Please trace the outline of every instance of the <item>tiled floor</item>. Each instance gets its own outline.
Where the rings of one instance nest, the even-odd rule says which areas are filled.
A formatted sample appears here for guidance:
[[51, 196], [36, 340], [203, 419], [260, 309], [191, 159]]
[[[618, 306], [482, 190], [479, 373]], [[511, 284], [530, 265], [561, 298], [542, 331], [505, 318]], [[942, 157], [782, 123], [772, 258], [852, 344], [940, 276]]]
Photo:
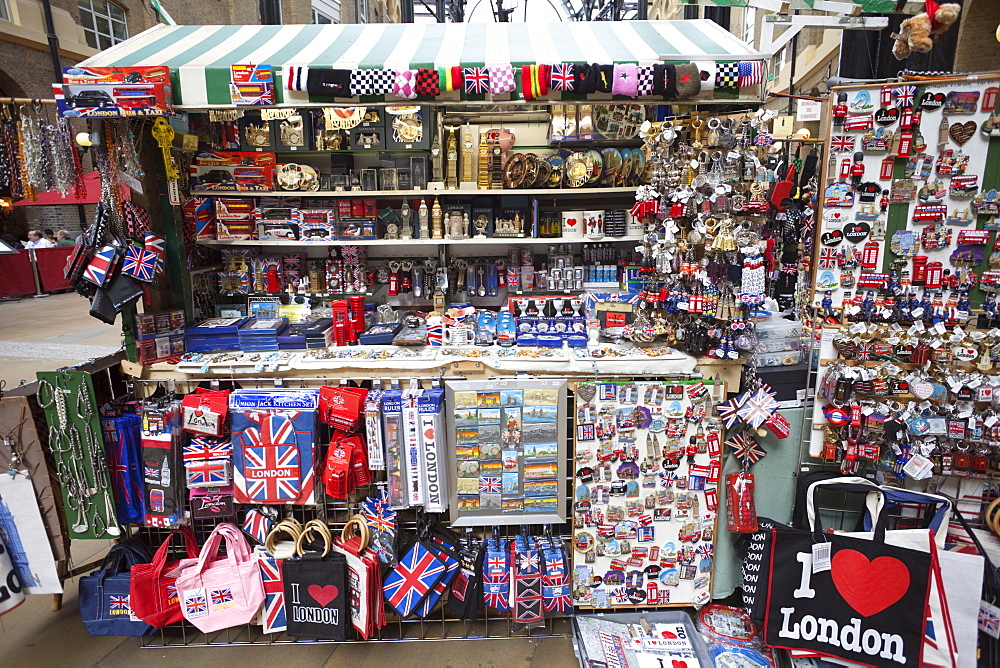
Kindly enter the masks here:
[[[567, 638], [360, 644], [305, 644], [293, 646], [258, 646], [195, 648], [141, 648], [138, 640], [112, 637], [89, 637], [78, 614], [77, 579], [68, 580], [61, 610], [51, 611], [52, 596], [34, 596], [0, 619], [0, 667], [72, 668], [140, 666], [154, 668], [182, 665], [269, 665], [291, 668], [318, 666], [364, 668], [403, 666], [407, 668], [523, 667], [566, 668], [578, 665]], [[51, 370], [115, 352], [121, 346], [120, 325], [109, 326], [89, 316], [89, 301], [73, 293], [12, 302], [0, 302], [0, 379], [9, 388], [34, 379], [36, 370]], [[71, 550], [76, 564], [87, 563], [107, 550], [108, 541], [74, 541]]]
[[88, 300], [73, 292], [40, 298], [26, 298], [19, 301], [0, 301], [0, 379], [8, 389], [34, 380], [36, 371], [52, 370], [109, 354], [120, 348], [122, 338], [120, 325], [108, 325], [90, 316]]

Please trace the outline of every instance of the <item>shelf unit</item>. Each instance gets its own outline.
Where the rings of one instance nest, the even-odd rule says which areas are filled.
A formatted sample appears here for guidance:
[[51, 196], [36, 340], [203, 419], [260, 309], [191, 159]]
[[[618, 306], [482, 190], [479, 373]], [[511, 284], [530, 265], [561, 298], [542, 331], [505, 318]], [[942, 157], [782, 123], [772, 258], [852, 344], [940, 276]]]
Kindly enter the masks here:
[[407, 240], [363, 239], [353, 240], [349, 239], [318, 242], [307, 242], [295, 240], [199, 240], [198, 244], [210, 246], [292, 246], [304, 248], [315, 247], [351, 245], [378, 246], [399, 246], [488, 245], [549, 244], [570, 244], [628, 242], [638, 242], [642, 240], [642, 235], [627, 235], [622, 237], [606, 237], [599, 239], [581, 238], [577, 239], [551, 238], [495, 238], [452, 240], [446, 239], [417, 239]]
[[192, 190], [190, 194], [194, 196], [235, 197], [341, 197], [364, 198], [395, 197], [403, 199], [407, 198], [431, 196], [447, 196], [451, 197], [497, 195], [599, 197], [603, 195], [616, 195], [635, 194], [636, 186], [619, 187], [566, 189], [568, 188], [534, 189], [472, 189], [406, 190], [344, 191], [218, 191]]

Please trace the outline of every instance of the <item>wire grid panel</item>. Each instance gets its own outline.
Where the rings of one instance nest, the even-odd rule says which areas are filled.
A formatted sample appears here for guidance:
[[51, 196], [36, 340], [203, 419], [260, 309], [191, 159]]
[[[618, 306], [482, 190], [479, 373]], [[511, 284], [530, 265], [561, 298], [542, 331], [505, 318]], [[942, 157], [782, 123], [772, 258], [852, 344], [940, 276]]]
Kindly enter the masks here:
[[[539, 637], [566, 637], [572, 634], [570, 617], [546, 616], [543, 626], [516, 630], [510, 618], [486, 607], [478, 620], [468, 621], [450, 617], [442, 603], [428, 618], [401, 618], [390, 608], [386, 609], [387, 624], [370, 639], [365, 641], [350, 627], [347, 632], [348, 642], [476, 640]], [[336, 643], [336, 641], [294, 638], [284, 633], [264, 634], [260, 625], [248, 624], [205, 634], [185, 620], [143, 637], [140, 643], [146, 648], [251, 645]], [[356, 490], [347, 500], [337, 500], [320, 493], [321, 500], [317, 505], [280, 507], [279, 514], [282, 518], [293, 517], [302, 523], [315, 519], [324, 520], [335, 534], [339, 533], [351, 516], [360, 511], [360, 503], [365, 497], [377, 493], [376, 484]], [[573, 468], [574, 398], [572, 391], [567, 391], [565, 403], [566, 429], [566, 489], [570, 489]], [[470, 527], [478, 541], [489, 535], [512, 537], [524, 528], [533, 533], [540, 533], [540, 527]], [[154, 550], [166, 539], [171, 530], [151, 527], [140, 527], [137, 532]], [[324, 461], [331, 434], [328, 424], [317, 423], [318, 462]], [[407, 510], [398, 513], [398, 531], [415, 533], [417, 524], [417, 511]], [[208, 519], [191, 521], [200, 545], [204, 542], [218, 522]], [[550, 525], [553, 536], [562, 540], [565, 547], [570, 550], [571, 526], [568, 522], [560, 525]], [[173, 541], [167, 561], [187, 557], [181, 541]], [[571, 517], [572, 500], [566, 496], [567, 517]], [[447, 524], [447, 516], [441, 519]]]

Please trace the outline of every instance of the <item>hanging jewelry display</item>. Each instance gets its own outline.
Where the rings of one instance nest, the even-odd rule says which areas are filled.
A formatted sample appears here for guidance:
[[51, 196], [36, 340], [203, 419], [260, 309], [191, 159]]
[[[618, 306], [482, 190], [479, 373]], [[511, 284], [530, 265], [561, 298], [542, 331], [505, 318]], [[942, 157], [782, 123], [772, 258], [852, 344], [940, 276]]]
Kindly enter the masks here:
[[120, 535], [114, 504], [109, 491], [109, 472], [89, 374], [78, 371], [57, 371], [53, 372], [39, 372], [38, 402], [45, 412], [48, 425], [48, 446], [56, 465], [56, 474], [61, 488], [70, 536], [74, 538], [106, 538]]

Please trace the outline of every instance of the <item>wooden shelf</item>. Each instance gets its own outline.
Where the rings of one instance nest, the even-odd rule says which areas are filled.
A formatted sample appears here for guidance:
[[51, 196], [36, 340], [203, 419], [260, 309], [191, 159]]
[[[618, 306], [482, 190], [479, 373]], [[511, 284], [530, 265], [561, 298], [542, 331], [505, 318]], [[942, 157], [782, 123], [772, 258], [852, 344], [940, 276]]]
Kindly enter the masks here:
[[349, 245], [382, 246], [428, 246], [451, 245], [455, 246], [470, 245], [507, 245], [530, 244], [574, 244], [620, 242], [635, 242], [643, 240], [641, 235], [627, 235], [622, 237], [606, 237], [595, 240], [585, 238], [575, 239], [553, 238], [497, 238], [456, 240], [440, 239], [429, 239], [393, 240], [377, 239], [339, 240], [319, 242], [292, 240], [198, 240], [198, 244], [210, 246], [291, 246], [302, 248]]
[[634, 194], [636, 186], [626, 187], [590, 188], [513, 189], [467, 189], [367, 191], [217, 191], [191, 190], [191, 196], [246, 197], [334, 197], [373, 198], [386, 197], [402, 199], [433, 196], [461, 197], [471, 197], [489, 195], [501, 195], [598, 197], [605, 195], [615, 195]]

